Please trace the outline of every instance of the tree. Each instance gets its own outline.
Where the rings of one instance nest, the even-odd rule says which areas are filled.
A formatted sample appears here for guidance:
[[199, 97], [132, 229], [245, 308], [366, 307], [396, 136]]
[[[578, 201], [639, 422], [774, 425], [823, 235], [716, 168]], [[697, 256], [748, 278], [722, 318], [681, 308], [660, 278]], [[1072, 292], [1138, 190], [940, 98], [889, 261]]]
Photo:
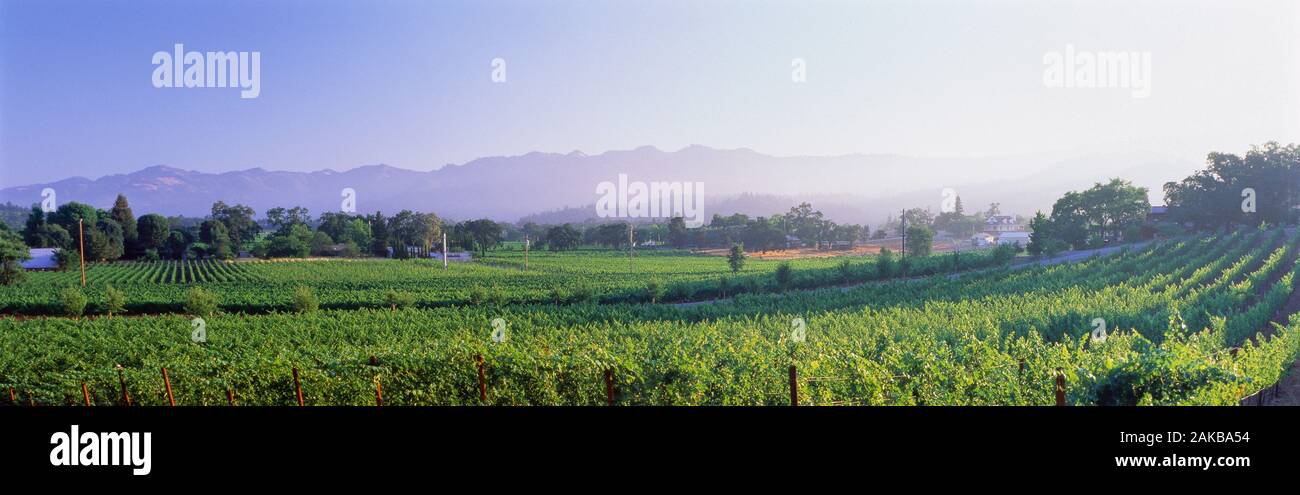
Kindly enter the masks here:
[[216, 313], [219, 305], [218, 299], [216, 295], [201, 287], [193, 287], [187, 293], [186, 301], [184, 308], [187, 313], [197, 316], [210, 316]]
[[168, 235], [166, 246], [166, 250], [170, 257], [174, 259], [183, 259], [187, 251], [187, 247], [193, 241], [185, 231], [173, 230]]
[[934, 233], [927, 225], [919, 224], [909, 224], [906, 233], [907, 238], [906, 249], [906, 253], [916, 256], [928, 256], [931, 252]]
[[804, 202], [794, 207], [786, 214], [787, 227], [803, 241], [811, 240], [818, 242], [823, 241], [824, 225], [824, 220], [822, 212], [813, 210], [809, 203]]
[[781, 262], [778, 266], [774, 274], [777, 285], [782, 290], [789, 288], [793, 280], [793, 275], [791, 265], [787, 262]]
[[93, 227], [98, 219], [97, 214], [97, 210], [92, 206], [76, 202], [69, 202], [60, 205], [56, 211], [50, 214], [47, 218], [47, 222], [59, 225], [66, 231], [73, 234], [75, 238], [78, 227], [78, 221], [83, 220], [86, 227]]
[[378, 211], [366, 219], [371, 232], [371, 240], [368, 246], [369, 251], [373, 256], [388, 257], [389, 239], [390, 234], [387, 228], [387, 221], [381, 212]]
[[581, 240], [581, 233], [570, 224], [566, 223], [561, 226], [554, 226], [547, 230], [546, 238], [549, 250], [558, 251], [572, 250], [577, 248]]
[[25, 281], [25, 274], [21, 265], [22, 262], [31, 259], [29, 250], [19, 235], [8, 230], [0, 231], [0, 285], [14, 285]]
[[[1207, 157], [1207, 167], [1180, 181], [1165, 183], [1164, 190], [1171, 218], [1179, 223], [1190, 222], [1200, 229], [1215, 229], [1237, 224], [1256, 225], [1262, 222], [1273, 224], [1289, 224], [1295, 222], [1297, 209], [1300, 204], [1300, 147], [1294, 144], [1283, 146], [1274, 141], [1253, 147], [1243, 156], [1228, 153], [1212, 152]], [[1244, 204], [1246, 200], [1253, 200], [1253, 211]], [[1254, 193], [1250, 198], [1248, 189]]]
[[882, 247], [877, 258], [876, 263], [878, 277], [882, 279], [889, 278], [893, 276], [895, 272], [895, 263], [893, 253], [888, 247]]
[[500, 242], [502, 230], [500, 225], [488, 219], [482, 219], [465, 222], [462, 225], [474, 245], [482, 256], [486, 250], [495, 248]]
[[79, 317], [84, 313], [88, 301], [86, 297], [80, 289], [75, 287], [67, 287], [62, 290], [60, 294], [60, 310], [64, 316]]
[[652, 280], [647, 281], [645, 289], [646, 296], [650, 301], [651, 304], [655, 304], [659, 298], [663, 297], [666, 291], [663, 285], [657, 280], [652, 279]]
[[687, 229], [683, 217], [675, 216], [670, 219], [668, 226], [668, 240], [671, 245], [676, 248], [685, 248], [688, 242]]
[[733, 244], [728, 255], [728, 264], [733, 273], [739, 272], [743, 267], [746, 260], [746, 254], [742, 244], [736, 243], [738, 244]]
[[322, 231], [316, 231], [313, 235], [309, 247], [311, 254], [315, 256], [327, 256], [332, 254], [332, 249], [334, 241], [328, 234]]
[[40, 248], [48, 247], [47, 240], [44, 236], [47, 224], [45, 214], [40, 205], [33, 205], [22, 233], [24, 242], [31, 247]]
[[129, 205], [127, 198], [123, 194], [118, 194], [113, 207], [109, 214], [110, 218], [118, 224], [122, 231], [124, 251], [132, 255], [138, 254], [137, 249], [137, 241], [138, 237], [137, 226], [137, 222]]
[[255, 211], [251, 208], [242, 204], [228, 205], [221, 201], [217, 201], [211, 208], [211, 218], [220, 222], [225, 226], [227, 233], [235, 251], [242, 250], [244, 243], [250, 240], [260, 232], [260, 227], [254, 219]]
[[200, 240], [209, 245], [210, 254], [219, 259], [228, 259], [233, 257], [231, 246], [231, 241], [228, 232], [224, 223], [218, 220], [205, 220], [200, 226]]
[[771, 220], [763, 217], [758, 217], [747, 224], [741, 235], [741, 240], [744, 245], [761, 252], [783, 247], [785, 242], [785, 235], [778, 225], [775, 217]]
[[170, 227], [166, 218], [157, 214], [147, 214], [140, 217], [137, 221], [137, 243], [138, 249], [142, 252], [153, 250], [160, 252], [166, 251], [167, 241], [170, 235]]
[[120, 313], [124, 311], [125, 305], [125, 295], [119, 290], [110, 285], [106, 285], [104, 292], [104, 308], [110, 318], [116, 313]]
[[103, 261], [109, 261], [121, 258], [124, 254], [124, 234], [119, 224], [111, 218], [99, 219], [93, 229], [87, 231], [87, 256], [92, 259]]
[[319, 307], [319, 303], [311, 288], [307, 286], [296, 286], [294, 292], [292, 300], [293, 311], [300, 313], [309, 313], [317, 311]]

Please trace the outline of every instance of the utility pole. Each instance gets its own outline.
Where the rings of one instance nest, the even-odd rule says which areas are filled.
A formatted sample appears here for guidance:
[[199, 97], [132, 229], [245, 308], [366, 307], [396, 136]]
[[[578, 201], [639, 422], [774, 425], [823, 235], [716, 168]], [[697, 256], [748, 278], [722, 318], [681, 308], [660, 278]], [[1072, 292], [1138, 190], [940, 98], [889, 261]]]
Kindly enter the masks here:
[[80, 247], [79, 251], [81, 268], [81, 273], [82, 285], [84, 289], [86, 284], [85, 269], [84, 242], [84, 219], [79, 219], [79, 243]]
[[530, 243], [529, 236], [525, 233], [525, 246], [524, 267], [525, 272], [528, 266], [528, 256]]
[[633, 226], [631, 222], [628, 223], [629, 231], [628, 229], [629, 252], [629, 270], [633, 272], [633, 253], [634, 233]]
[[443, 232], [442, 239], [443, 256], [444, 266], [445, 271], [448, 267], [448, 254], [447, 237], [445, 232]]
[[906, 275], [906, 263], [905, 265], [906, 257], [906, 209], [904, 209], [900, 216], [900, 222], [902, 234], [902, 247], [901, 252], [902, 252], [900, 265], [902, 265], [904, 270], [903, 274]]

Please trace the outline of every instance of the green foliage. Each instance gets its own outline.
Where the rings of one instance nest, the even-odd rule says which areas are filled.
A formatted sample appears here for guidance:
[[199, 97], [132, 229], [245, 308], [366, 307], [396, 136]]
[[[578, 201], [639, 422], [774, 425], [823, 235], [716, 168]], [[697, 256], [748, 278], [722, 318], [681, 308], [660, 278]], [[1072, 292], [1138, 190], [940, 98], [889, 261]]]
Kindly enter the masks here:
[[391, 310], [395, 310], [399, 308], [408, 308], [414, 305], [415, 299], [414, 295], [406, 292], [402, 292], [394, 290], [390, 290], [385, 293], [384, 302], [389, 306]]
[[19, 284], [25, 280], [25, 274], [21, 266], [21, 262], [31, 259], [29, 251], [22, 238], [16, 233], [6, 230], [0, 232], [0, 285], [6, 286]]
[[775, 280], [778, 287], [783, 290], [788, 289], [791, 285], [793, 281], [793, 271], [789, 263], [784, 262], [779, 265], [774, 273]]
[[300, 313], [311, 313], [319, 310], [319, 301], [310, 287], [306, 286], [297, 286], [294, 291], [292, 300], [294, 311]]
[[736, 273], [743, 269], [746, 259], [746, 254], [742, 244], [737, 243], [731, 246], [727, 259], [728, 265], [733, 273]]
[[187, 292], [186, 301], [184, 306], [185, 310], [188, 314], [199, 316], [210, 316], [216, 313], [218, 309], [219, 301], [216, 295], [201, 287], [193, 287]]
[[67, 287], [60, 292], [60, 306], [61, 312], [64, 316], [77, 317], [81, 316], [84, 312], [88, 302], [86, 297], [80, 289], [75, 287]]
[[106, 285], [104, 290], [103, 301], [103, 309], [110, 317], [116, 314], [122, 313], [125, 309], [126, 299], [124, 293], [110, 285]]

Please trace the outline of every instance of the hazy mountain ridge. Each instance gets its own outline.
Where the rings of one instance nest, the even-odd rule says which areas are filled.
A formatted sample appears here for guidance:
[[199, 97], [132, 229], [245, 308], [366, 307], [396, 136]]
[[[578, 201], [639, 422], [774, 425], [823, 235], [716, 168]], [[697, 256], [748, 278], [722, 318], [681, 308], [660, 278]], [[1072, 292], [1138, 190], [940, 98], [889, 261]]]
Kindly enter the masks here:
[[784, 211], [797, 201], [809, 201], [835, 221], [875, 224], [903, 207], [930, 207], [937, 212], [943, 188], [954, 188], [970, 212], [985, 208], [989, 202], [1000, 202], [1004, 211], [1031, 215], [1034, 209], [1047, 209], [1062, 192], [1084, 188], [1115, 175], [1155, 189], [1152, 200], [1159, 203], [1161, 183], [1188, 175], [1198, 164], [1145, 153], [1076, 156], [1052, 154], [983, 158], [917, 158], [894, 155], [863, 155], [773, 157], [747, 149], [724, 150], [695, 145], [671, 153], [647, 146], [592, 155], [532, 152], [524, 155], [487, 157], [430, 171], [416, 171], [379, 164], [338, 171], [290, 172], [254, 168], [218, 173], [199, 172], [158, 165], [127, 174], [115, 174], [93, 179], [75, 177], [55, 182], [0, 189], [0, 200], [26, 205], [40, 202], [43, 188], [54, 188], [59, 204], [74, 200], [107, 209], [119, 192], [128, 196], [137, 215], [147, 212], [205, 216], [215, 200], [250, 205], [260, 214], [273, 206], [305, 206], [315, 213], [339, 210], [344, 187], [356, 190], [358, 212], [414, 210], [433, 211], [448, 219], [487, 218], [506, 220], [579, 217], [573, 212], [589, 211], [587, 218], [595, 217], [596, 185], [602, 181], [616, 182], [620, 173], [632, 181], [704, 182], [704, 215], [742, 213], [761, 216]]

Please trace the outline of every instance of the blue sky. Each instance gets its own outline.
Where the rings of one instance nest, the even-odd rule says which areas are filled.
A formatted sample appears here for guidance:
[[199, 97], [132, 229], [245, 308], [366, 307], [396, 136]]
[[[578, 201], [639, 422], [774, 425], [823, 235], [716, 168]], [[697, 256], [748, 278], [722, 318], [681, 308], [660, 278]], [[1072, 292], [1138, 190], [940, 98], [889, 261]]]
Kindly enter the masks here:
[[[774, 155], [895, 153], [919, 156], [983, 156], [1067, 150], [1116, 151], [1144, 149], [1197, 160], [1210, 150], [1237, 151], [1267, 140], [1300, 141], [1300, 7], [1289, 1], [1066, 2], [1056, 1], [741, 2], [515, 1], [499, 2], [329, 1], [0, 1], [0, 186], [128, 172], [158, 164], [215, 172], [256, 167], [289, 170], [345, 169], [374, 162], [425, 170], [480, 157], [541, 151], [593, 153], [651, 145], [671, 151], [694, 143], [723, 148], [746, 147]], [[1083, 50], [1149, 51], [1152, 55], [1151, 97], [1136, 100], [1125, 90], [1063, 90], [1043, 87], [1043, 56], [1068, 44]], [[153, 88], [151, 56], [178, 43], [197, 51], [261, 51], [261, 97], [240, 100], [237, 88]], [[791, 83], [791, 58], [807, 61], [808, 82]], [[506, 59], [508, 82], [491, 82], [492, 58]]]

